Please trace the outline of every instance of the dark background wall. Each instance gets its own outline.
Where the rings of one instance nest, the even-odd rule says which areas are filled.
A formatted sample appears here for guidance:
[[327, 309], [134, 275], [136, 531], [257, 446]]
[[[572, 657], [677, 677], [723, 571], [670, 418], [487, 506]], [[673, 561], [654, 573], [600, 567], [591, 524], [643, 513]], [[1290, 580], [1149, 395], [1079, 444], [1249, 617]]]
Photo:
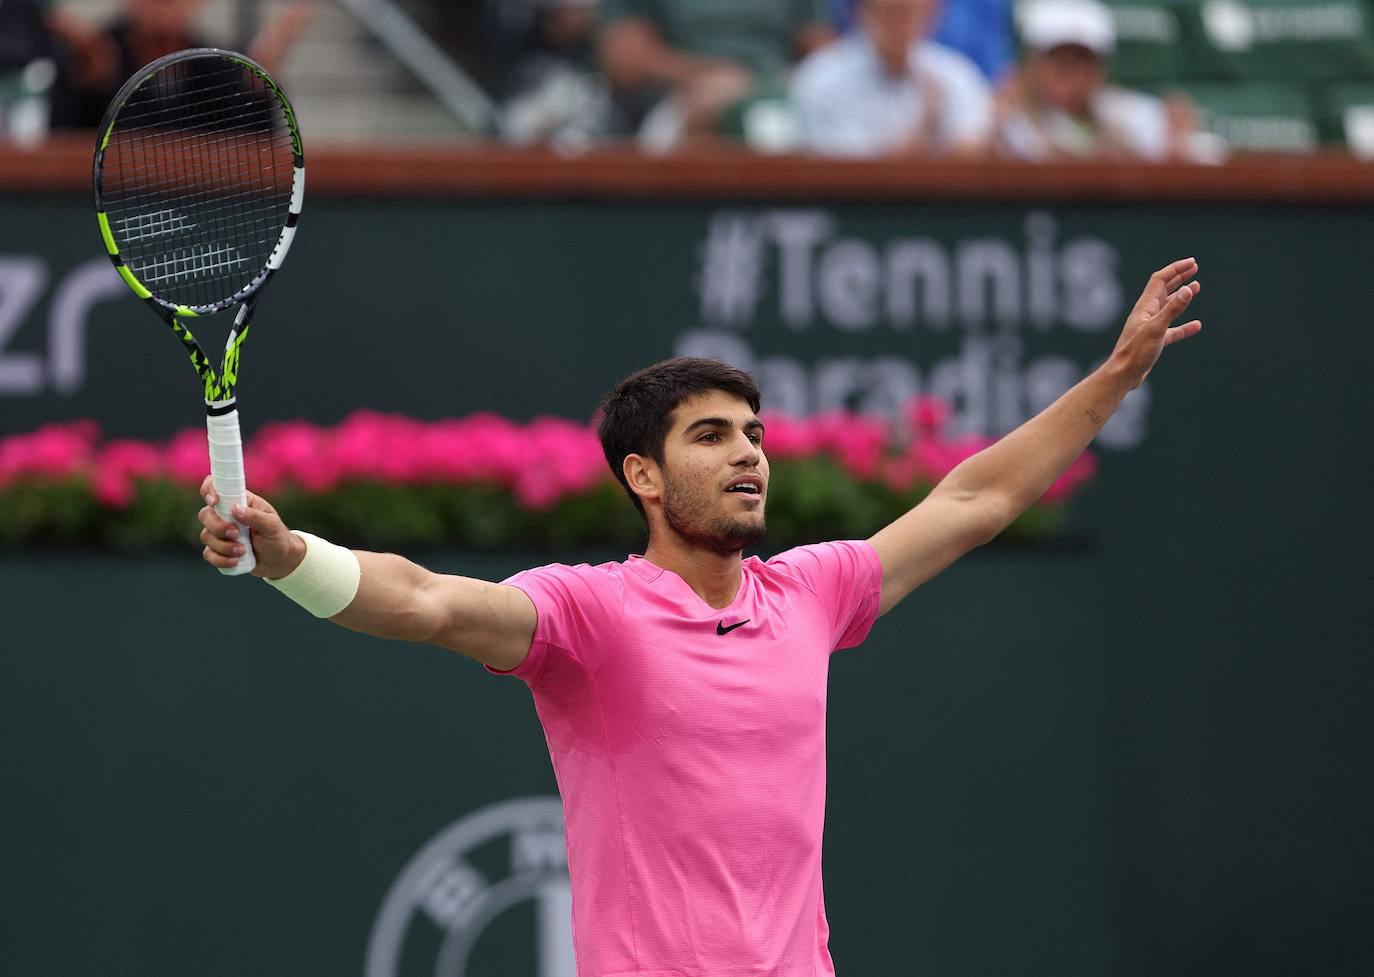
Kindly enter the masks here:
[[[598, 394], [627, 370], [688, 347], [740, 351], [780, 402], [881, 409], [905, 390], [948, 392], [965, 424], [995, 434], [1106, 354], [1146, 275], [1169, 258], [1196, 253], [1203, 267], [1202, 336], [1167, 353], [1101, 457], [1101, 477], [1073, 507], [1074, 547], [981, 551], [917, 593], [859, 649], [833, 659], [825, 890], [840, 974], [1364, 974], [1374, 968], [1374, 865], [1367, 554], [1369, 283], [1367, 208], [1150, 202], [1090, 205], [889, 202], [810, 204], [319, 200], [310, 205], [288, 267], [264, 302], [243, 358], [245, 427], [301, 416], [332, 422], [360, 405], [433, 418], [478, 409], [585, 417]], [[9, 553], [0, 557], [0, 729], [5, 757], [0, 829], [9, 843], [0, 937], [15, 973], [358, 973], [382, 899], [410, 857], [453, 820], [509, 798], [553, 795], [554, 782], [527, 690], [458, 656], [377, 642], [317, 624], [257, 582], [222, 580], [186, 556]], [[24, 306], [0, 354], [0, 431], [28, 430], [48, 419], [96, 416], [110, 435], [160, 436], [200, 423], [196, 385], [164, 327], [117, 287], [104, 290], [95, 228], [82, 198], [0, 196], [0, 317]], [[487, 929], [468, 973], [539, 973], [525, 906]], [[419, 557], [437, 568], [497, 579], [528, 564], [617, 554], [468, 555], [454, 539]], [[890, 267], [908, 247], [947, 260], [948, 315], [915, 288], [911, 317]], [[434, 972], [417, 950], [407, 972]]]

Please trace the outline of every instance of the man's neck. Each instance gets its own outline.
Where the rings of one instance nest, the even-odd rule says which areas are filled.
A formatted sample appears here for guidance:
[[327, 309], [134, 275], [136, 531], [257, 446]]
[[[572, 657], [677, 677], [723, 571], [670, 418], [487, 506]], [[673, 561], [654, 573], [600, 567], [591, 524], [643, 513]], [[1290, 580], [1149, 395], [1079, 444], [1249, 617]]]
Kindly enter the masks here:
[[673, 572], [683, 579], [702, 600], [715, 609], [725, 608], [735, 600], [741, 581], [741, 551], [724, 555], [700, 548], [690, 546], [680, 539], [660, 539], [661, 533], [651, 539], [644, 555], [646, 560], [659, 568]]
[[882, 69], [885, 75], [892, 79], [900, 79], [908, 77], [911, 72], [910, 56], [913, 45], [907, 45], [899, 51], [890, 51], [885, 48], [880, 48], [871, 37], [866, 35], [866, 39], [875, 57]]

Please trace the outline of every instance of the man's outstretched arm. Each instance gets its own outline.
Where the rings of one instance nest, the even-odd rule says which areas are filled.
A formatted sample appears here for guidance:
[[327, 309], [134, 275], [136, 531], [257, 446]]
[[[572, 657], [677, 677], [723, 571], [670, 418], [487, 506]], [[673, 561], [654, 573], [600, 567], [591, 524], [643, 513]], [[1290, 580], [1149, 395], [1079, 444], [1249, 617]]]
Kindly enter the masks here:
[[[354, 551], [361, 572], [352, 601], [328, 619], [342, 627], [385, 638], [430, 643], [458, 652], [500, 670], [514, 669], [527, 655], [536, 624], [536, 611], [530, 599], [517, 588], [465, 577], [435, 574], [397, 555]], [[249, 507], [233, 512], [250, 530], [257, 563], [254, 575], [274, 580], [293, 574], [305, 557], [308, 543], [290, 531], [273, 507], [265, 500], [249, 492]], [[208, 503], [199, 513], [204, 560], [217, 567], [231, 567], [243, 550], [235, 525], [220, 518], [213, 507], [217, 500], [209, 476], [200, 488]]]
[[870, 538], [884, 569], [879, 614], [886, 613], [909, 593], [971, 549], [992, 539], [1042, 496], [1086, 448], [1130, 391], [1141, 384], [1166, 346], [1196, 334], [1202, 327], [1198, 319], [1170, 327], [1201, 288], [1194, 280], [1198, 264], [1191, 258], [1173, 262], [1153, 275], [1131, 313], [1108, 361], [1035, 417], [951, 471], [923, 502]]

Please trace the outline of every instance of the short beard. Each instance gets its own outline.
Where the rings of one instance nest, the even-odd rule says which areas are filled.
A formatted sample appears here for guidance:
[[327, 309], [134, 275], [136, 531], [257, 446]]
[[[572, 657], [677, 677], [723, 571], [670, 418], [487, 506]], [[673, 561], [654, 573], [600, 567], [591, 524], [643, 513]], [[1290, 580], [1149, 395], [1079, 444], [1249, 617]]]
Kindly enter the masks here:
[[689, 545], [721, 555], [732, 555], [755, 543], [764, 536], [766, 529], [765, 519], [761, 516], [756, 520], [726, 516], [718, 518], [712, 524], [703, 526], [706, 503], [677, 491], [673, 481], [668, 480], [665, 487], [663, 511], [668, 527]]

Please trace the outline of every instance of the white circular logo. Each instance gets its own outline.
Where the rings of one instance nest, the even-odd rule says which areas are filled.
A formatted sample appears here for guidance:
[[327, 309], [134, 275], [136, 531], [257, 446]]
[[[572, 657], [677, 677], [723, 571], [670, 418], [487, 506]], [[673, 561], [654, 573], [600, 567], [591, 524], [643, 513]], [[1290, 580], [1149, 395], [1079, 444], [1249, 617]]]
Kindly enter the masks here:
[[1203, 17], [1205, 28], [1216, 47], [1229, 51], [1248, 51], [1255, 43], [1257, 30], [1254, 14], [1248, 7], [1234, 0], [1211, 0], [1203, 6]]
[[465, 816], [435, 837], [407, 864], [387, 894], [372, 930], [367, 953], [365, 977], [406, 977], [413, 973], [444, 977], [467, 977], [482, 932], [524, 909], [523, 926], [534, 928], [520, 937], [521, 948], [533, 947], [537, 977], [576, 977], [571, 928], [571, 893], [561, 801], [556, 797], [530, 797], [498, 803]]

